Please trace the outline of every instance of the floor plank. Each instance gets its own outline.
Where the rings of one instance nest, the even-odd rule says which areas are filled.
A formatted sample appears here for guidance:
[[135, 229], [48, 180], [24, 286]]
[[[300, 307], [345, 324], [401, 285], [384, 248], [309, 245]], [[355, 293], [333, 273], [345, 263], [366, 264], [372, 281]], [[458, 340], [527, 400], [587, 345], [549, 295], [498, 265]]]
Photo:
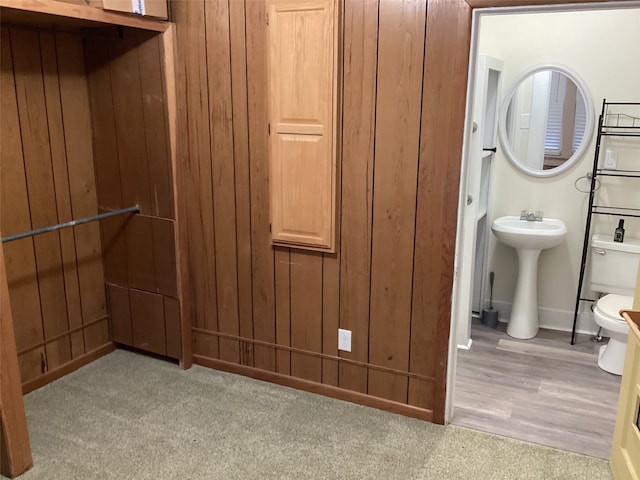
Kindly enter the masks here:
[[507, 337], [505, 324], [499, 324], [497, 328], [489, 328], [474, 320], [472, 327], [473, 342], [470, 350], [458, 350], [458, 357], [453, 424], [565, 450], [607, 459], [610, 454], [620, 382], [620, 378], [603, 371], [597, 367], [597, 353], [602, 343], [592, 342], [590, 336], [578, 335], [575, 346], [570, 345], [568, 333], [542, 329], [536, 338], [524, 341]]

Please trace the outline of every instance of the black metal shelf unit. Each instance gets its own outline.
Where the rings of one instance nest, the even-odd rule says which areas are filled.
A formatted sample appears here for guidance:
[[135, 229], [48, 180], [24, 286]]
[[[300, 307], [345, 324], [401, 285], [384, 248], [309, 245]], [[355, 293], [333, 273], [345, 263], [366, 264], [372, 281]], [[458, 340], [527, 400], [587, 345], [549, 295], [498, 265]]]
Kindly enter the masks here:
[[597, 136], [589, 194], [589, 199], [583, 245], [580, 273], [574, 313], [571, 344], [575, 344], [576, 329], [580, 303], [584, 301], [592, 302], [596, 300], [582, 297], [582, 290], [590, 242], [590, 232], [593, 215], [613, 215], [627, 217], [640, 218], [640, 208], [632, 208], [600, 205], [594, 204], [595, 194], [602, 184], [598, 177], [615, 177], [640, 179], [640, 170], [617, 170], [601, 168], [600, 164], [601, 142], [604, 137], [640, 137], [640, 117], [620, 112], [625, 110], [632, 111], [640, 109], [640, 102], [608, 102], [604, 99], [602, 105], [602, 110], [598, 121]]

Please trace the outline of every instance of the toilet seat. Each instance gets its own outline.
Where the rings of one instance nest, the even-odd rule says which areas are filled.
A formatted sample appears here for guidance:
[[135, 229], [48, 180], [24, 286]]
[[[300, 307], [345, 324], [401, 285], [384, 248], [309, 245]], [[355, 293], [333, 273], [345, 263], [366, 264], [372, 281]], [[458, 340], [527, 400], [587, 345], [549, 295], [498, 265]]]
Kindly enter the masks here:
[[608, 294], [601, 298], [596, 304], [594, 311], [596, 318], [596, 322], [605, 329], [618, 333], [626, 334], [628, 331], [628, 325], [622, 317], [619, 312], [624, 309], [631, 309], [633, 305], [633, 297], [614, 294]]

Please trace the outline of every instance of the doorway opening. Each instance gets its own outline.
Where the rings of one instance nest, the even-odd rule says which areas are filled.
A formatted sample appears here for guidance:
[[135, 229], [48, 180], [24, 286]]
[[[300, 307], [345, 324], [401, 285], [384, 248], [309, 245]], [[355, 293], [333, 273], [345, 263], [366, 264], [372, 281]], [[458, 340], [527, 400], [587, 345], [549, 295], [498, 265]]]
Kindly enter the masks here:
[[[541, 64], [561, 64], [575, 71], [586, 81], [597, 108], [605, 97], [637, 102], [637, 83], [640, 79], [640, 66], [629, 67], [629, 59], [624, 53], [640, 17], [640, 1], [601, 4], [474, 9], [472, 33], [459, 208], [456, 274], [452, 311], [446, 417], [450, 423], [602, 458], [609, 456], [620, 379], [597, 368], [597, 354], [600, 344], [590, 341], [597, 328], [586, 305], [581, 312], [576, 345], [570, 345], [573, 308], [584, 225], [586, 196], [575, 190], [574, 182], [590, 170], [594, 153], [593, 138], [577, 162], [557, 176], [542, 178], [525, 174], [508, 161], [497, 138], [495, 126], [480, 125], [480, 120], [497, 122], [504, 113], [504, 95], [523, 72]], [[497, 242], [490, 229], [493, 219], [506, 215], [519, 215], [522, 209], [544, 211], [546, 216], [563, 219], [569, 230], [565, 244], [542, 253], [539, 272], [539, 313], [541, 329], [533, 340], [517, 340], [505, 334], [517, 273], [516, 251]], [[492, 305], [498, 312], [499, 321], [496, 327], [481, 323], [482, 310], [489, 308], [491, 271], [495, 277]], [[626, 73], [620, 81], [605, 76], [612, 69]], [[480, 116], [473, 111], [479, 107], [484, 110]]]

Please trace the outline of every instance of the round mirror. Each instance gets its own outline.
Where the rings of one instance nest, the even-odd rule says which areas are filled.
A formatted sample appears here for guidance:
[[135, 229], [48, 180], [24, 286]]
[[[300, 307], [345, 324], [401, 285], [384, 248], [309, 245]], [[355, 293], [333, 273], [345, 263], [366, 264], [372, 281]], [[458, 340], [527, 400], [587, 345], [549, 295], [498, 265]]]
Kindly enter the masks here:
[[551, 176], [559, 174], [571, 167], [584, 153], [590, 141], [593, 129], [594, 117], [591, 97], [584, 83], [577, 75], [565, 67], [545, 65], [530, 70], [520, 77], [508, 94], [502, 107], [499, 123], [500, 140], [505, 154], [518, 169], [528, 174], [536, 176]]

